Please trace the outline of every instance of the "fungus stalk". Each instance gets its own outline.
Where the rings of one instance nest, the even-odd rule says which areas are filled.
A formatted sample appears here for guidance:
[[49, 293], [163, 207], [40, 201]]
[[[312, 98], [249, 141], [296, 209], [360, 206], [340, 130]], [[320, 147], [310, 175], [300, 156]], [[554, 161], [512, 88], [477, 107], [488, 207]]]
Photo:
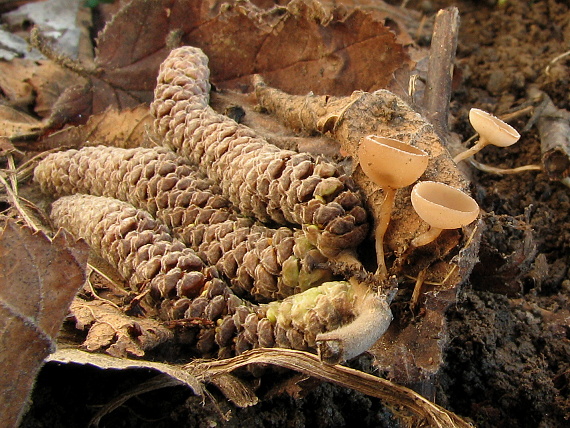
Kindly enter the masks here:
[[412, 184], [421, 176], [427, 167], [428, 161], [428, 155], [421, 150], [397, 140], [374, 135], [370, 135], [362, 139], [358, 150], [359, 162], [362, 169], [369, 179], [383, 189], [384, 199], [375, 226], [375, 242], [378, 268], [376, 273], [380, 280], [386, 279], [388, 275], [384, 253], [384, 237], [388, 228], [396, 194], [396, 190]]
[[388, 273], [385, 261], [384, 246], [384, 238], [389, 225], [390, 219], [394, 204], [396, 192], [396, 189], [387, 186], [384, 190], [384, 199], [379, 213], [377, 222], [375, 226], [375, 247], [377, 258], [378, 267], [377, 270], [377, 275], [382, 279], [387, 277]]
[[436, 240], [439, 236], [443, 232], [444, 228], [439, 228], [434, 226], [430, 226], [428, 230], [420, 235], [414, 238], [411, 242], [411, 246], [415, 248], [423, 246], [428, 244]]

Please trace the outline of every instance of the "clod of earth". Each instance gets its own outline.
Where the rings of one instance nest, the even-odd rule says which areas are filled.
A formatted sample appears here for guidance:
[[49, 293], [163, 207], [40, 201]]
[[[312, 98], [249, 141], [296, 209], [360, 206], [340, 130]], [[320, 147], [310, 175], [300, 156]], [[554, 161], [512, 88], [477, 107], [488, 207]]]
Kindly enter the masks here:
[[479, 140], [475, 145], [454, 157], [454, 161], [457, 163], [477, 153], [486, 146], [490, 144], [500, 147], [508, 147], [517, 142], [520, 138], [520, 134], [514, 128], [498, 118], [480, 109], [472, 108], [469, 113], [469, 119], [472, 126], [479, 133]]

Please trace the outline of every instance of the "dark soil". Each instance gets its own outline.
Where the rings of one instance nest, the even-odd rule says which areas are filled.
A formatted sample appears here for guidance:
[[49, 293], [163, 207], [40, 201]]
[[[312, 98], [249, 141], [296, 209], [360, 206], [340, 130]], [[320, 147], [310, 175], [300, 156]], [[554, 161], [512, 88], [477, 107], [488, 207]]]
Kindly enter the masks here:
[[[569, 188], [557, 181], [550, 181], [544, 173], [531, 172], [502, 176], [476, 172], [473, 179], [478, 201], [487, 214], [487, 231], [483, 239], [479, 263], [470, 279], [472, 289], [466, 289], [460, 304], [448, 312], [452, 340], [447, 352], [445, 373], [441, 380], [441, 399], [457, 413], [470, 417], [479, 426], [491, 427], [506, 426], [546, 427], [567, 426], [570, 416], [569, 382], [570, 378], [569, 258], [570, 234]], [[570, 9], [567, 2], [545, 1], [509, 1], [506, 7], [483, 7], [477, 2], [460, 3], [462, 21], [458, 57], [465, 79], [461, 88], [454, 96], [453, 106], [457, 121], [455, 129], [465, 137], [470, 135], [465, 118], [470, 107], [482, 108], [499, 115], [523, 105], [528, 99], [527, 90], [530, 85], [537, 85], [550, 96], [557, 108], [568, 109], [570, 105], [568, 86], [570, 75], [565, 61], [553, 64], [549, 76], [544, 72], [550, 61], [570, 47]], [[507, 149], [489, 148], [476, 157], [480, 162], [504, 168], [541, 163], [540, 141], [534, 126], [523, 135], [520, 142]], [[518, 129], [524, 129], [528, 116], [511, 123]]]
[[[480, 259], [457, 304], [448, 313], [450, 342], [446, 352], [446, 361], [438, 380], [438, 401], [445, 407], [483, 427], [561, 427], [570, 425], [570, 274], [567, 267], [570, 262], [570, 188], [535, 171], [499, 176], [472, 170], [474, 194], [486, 214], [487, 230], [482, 241]], [[550, 96], [557, 108], [570, 109], [570, 78], [568, 57], [554, 64], [547, 76], [545, 69], [551, 60], [570, 48], [570, 7], [566, 0], [511, 0], [500, 1], [457, 1], [410, 1], [407, 6], [433, 14], [438, 8], [456, 5], [460, 10], [461, 28], [457, 57], [458, 72], [462, 79], [452, 97], [452, 130], [466, 140], [473, 132], [467, 120], [468, 109], [475, 106], [500, 115], [526, 104], [528, 86], [536, 85]], [[306, 381], [295, 399], [288, 393], [278, 394], [249, 409], [232, 409], [221, 399], [217, 410], [209, 399], [205, 405], [188, 390], [178, 387], [155, 391], [133, 399], [101, 420], [100, 427], [206, 427], [223, 426], [284, 427], [401, 426], [384, 408], [381, 403], [353, 391]], [[21, 426], [26, 427], [85, 426], [97, 408], [122, 392], [156, 374], [142, 371], [119, 373], [69, 365], [62, 368], [50, 362], [42, 371], [33, 398], [33, 406]], [[476, 157], [479, 162], [504, 168], [541, 163], [540, 141], [535, 127], [531, 127], [516, 145], [505, 149], [487, 148]], [[511, 123], [522, 130], [531, 116], [525, 115]], [[233, 418], [226, 423], [220, 415], [230, 410]], [[277, 384], [282, 374], [270, 378]]]

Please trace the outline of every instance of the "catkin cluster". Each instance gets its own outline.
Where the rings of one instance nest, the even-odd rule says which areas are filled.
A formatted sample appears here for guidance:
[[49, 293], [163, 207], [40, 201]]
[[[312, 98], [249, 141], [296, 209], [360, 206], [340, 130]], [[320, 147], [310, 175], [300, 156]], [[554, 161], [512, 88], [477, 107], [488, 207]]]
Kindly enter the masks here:
[[367, 216], [360, 196], [351, 179], [344, 174], [336, 164], [309, 154], [280, 149], [259, 136], [251, 129], [242, 125], [223, 115], [218, 114], [208, 106], [207, 58], [199, 48], [183, 47], [172, 51], [160, 71], [151, 111], [155, 118], [155, 130], [162, 139], [164, 144], [187, 158], [210, 178], [219, 183], [223, 193], [243, 215], [252, 216], [263, 222], [273, 222], [284, 225], [297, 224], [309, 230], [308, 237], [326, 256], [334, 256], [346, 248], [355, 248], [364, 238], [368, 229]]
[[[98, 146], [49, 154], [35, 169], [35, 179], [46, 193], [59, 196], [80, 193], [111, 197], [126, 201], [153, 214], [170, 228], [174, 236], [195, 250], [205, 262], [218, 268], [238, 295], [251, 298], [258, 303], [284, 298], [332, 279], [332, 274], [326, 263], [327, 259], [312, 245], [301, 231], [283, 227], [275, 229], [256, 223], [251, 219], [240, 217], [232, 210], [231, 203], [221, 196], [214, 186], [202, 177], [180, 157], [165, 149], [126, 149]], [[119, 165], [114, 171], [108, 166]]]
[[201, 356], [228, 357], [259, 346], [279, 346], [305, 350], [316, 350], [316, 334], [336, 329], [354, 318], [354, 294], [349, 283], [344, 281], [329, 282], [278, 302], [259, 305], [253, 305], [237, 297], [219, 277], [216, 269], [208, 266], [190, 249], [171, 237], [166, 227], [157, 223], [148, 213], [116, 199], [86, 195], [73, 195], [60, 198], [53, 203], [51, 215], [57, 227], [64, 227], [77, 236], [85, 237], [93, 249], [117, 268], [124, 277], [129, 279], [129, 285], [136, 292], [158, 303], [158, 311], [163, 319], [197, 318], [212, 321], [214, 328], [204, 328], [197, 333], [193, 344]]
[[86, 238], [94, 250], [114, 265], [136, 293], [155, 309], [162, 319], [202, 319], [211, 321], [213, 327], [197, 329], [192, 341], [201, 356], [228, 357], [256, 347], [277, 346], [316, 351], [318, 335], [342, 329], [361, 317], [362, 302], [370, 300], [376, 309], [380, 308], [370, 296], [364, 298], [362, 284], [334, 280], [327, 261], [348, 249], [354, 249], [367, 234], [368, 224], [362, 200], [351, 179], [334, 163], [306, 154], [280, 149], [261, 138], [252, 130], [214, 112], [208, 105], [210, 87], [206, 56], [198, 49], [187, 47], [174, 50], [161, 67], [151, 111], [155, 117], [155, 128], [167, 148], [149, 149], [122, 149], [98, 146], [50, 154], [35, 169], [35, 179], [46, 193], [62, 197], [53, 204], [52, 217], [56, 226], [65, 227], [77, 236]]

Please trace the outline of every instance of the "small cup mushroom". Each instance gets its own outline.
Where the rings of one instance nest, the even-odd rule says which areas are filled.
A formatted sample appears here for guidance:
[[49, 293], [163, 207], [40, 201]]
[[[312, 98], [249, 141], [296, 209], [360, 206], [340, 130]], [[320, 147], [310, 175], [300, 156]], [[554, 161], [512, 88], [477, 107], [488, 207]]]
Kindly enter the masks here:
[[479, 135], [479, 139], [475, 145], [454, 157], [454, 161], [457, 163], [473, 155], [489, 144], [501, 147], [507, 147], [519, 141], [520, 135], [514, 128], [498, 118], [480, 109], [472, 108], [469, 113], [469, 119], [471, 124]]
[[412, 184], [421, 176], [427, 167], [428, 161], [428, 155], [423, 151], [398, 140], [374, 135], [368, 135], [361, 140], [358, 151], [359, 161], [362, 169], [369, 179], [382, 188], [385, 196], [378, 218], [375, 230], [376, 249], [378, 265], [377, 274], [381, 279], [387, 278], [387, 270], [384, 257], [383, 242], [393, 208], [396, 190]]
[[444, 229], [455, 229], [469, 224], [476, 219], [479, 214], [480, 210], [476, 201], [468, 195], [462, 191], [443, 183], [430, 181], [424, 181], [416, 184], [412, 190], [411, 197], [411, 201], [414, 208], [417, 213], [430, 227], [426, 232], [413, 239], [411, 243], [412, 248], [423, 246], [428, 244], [436, 239]]

